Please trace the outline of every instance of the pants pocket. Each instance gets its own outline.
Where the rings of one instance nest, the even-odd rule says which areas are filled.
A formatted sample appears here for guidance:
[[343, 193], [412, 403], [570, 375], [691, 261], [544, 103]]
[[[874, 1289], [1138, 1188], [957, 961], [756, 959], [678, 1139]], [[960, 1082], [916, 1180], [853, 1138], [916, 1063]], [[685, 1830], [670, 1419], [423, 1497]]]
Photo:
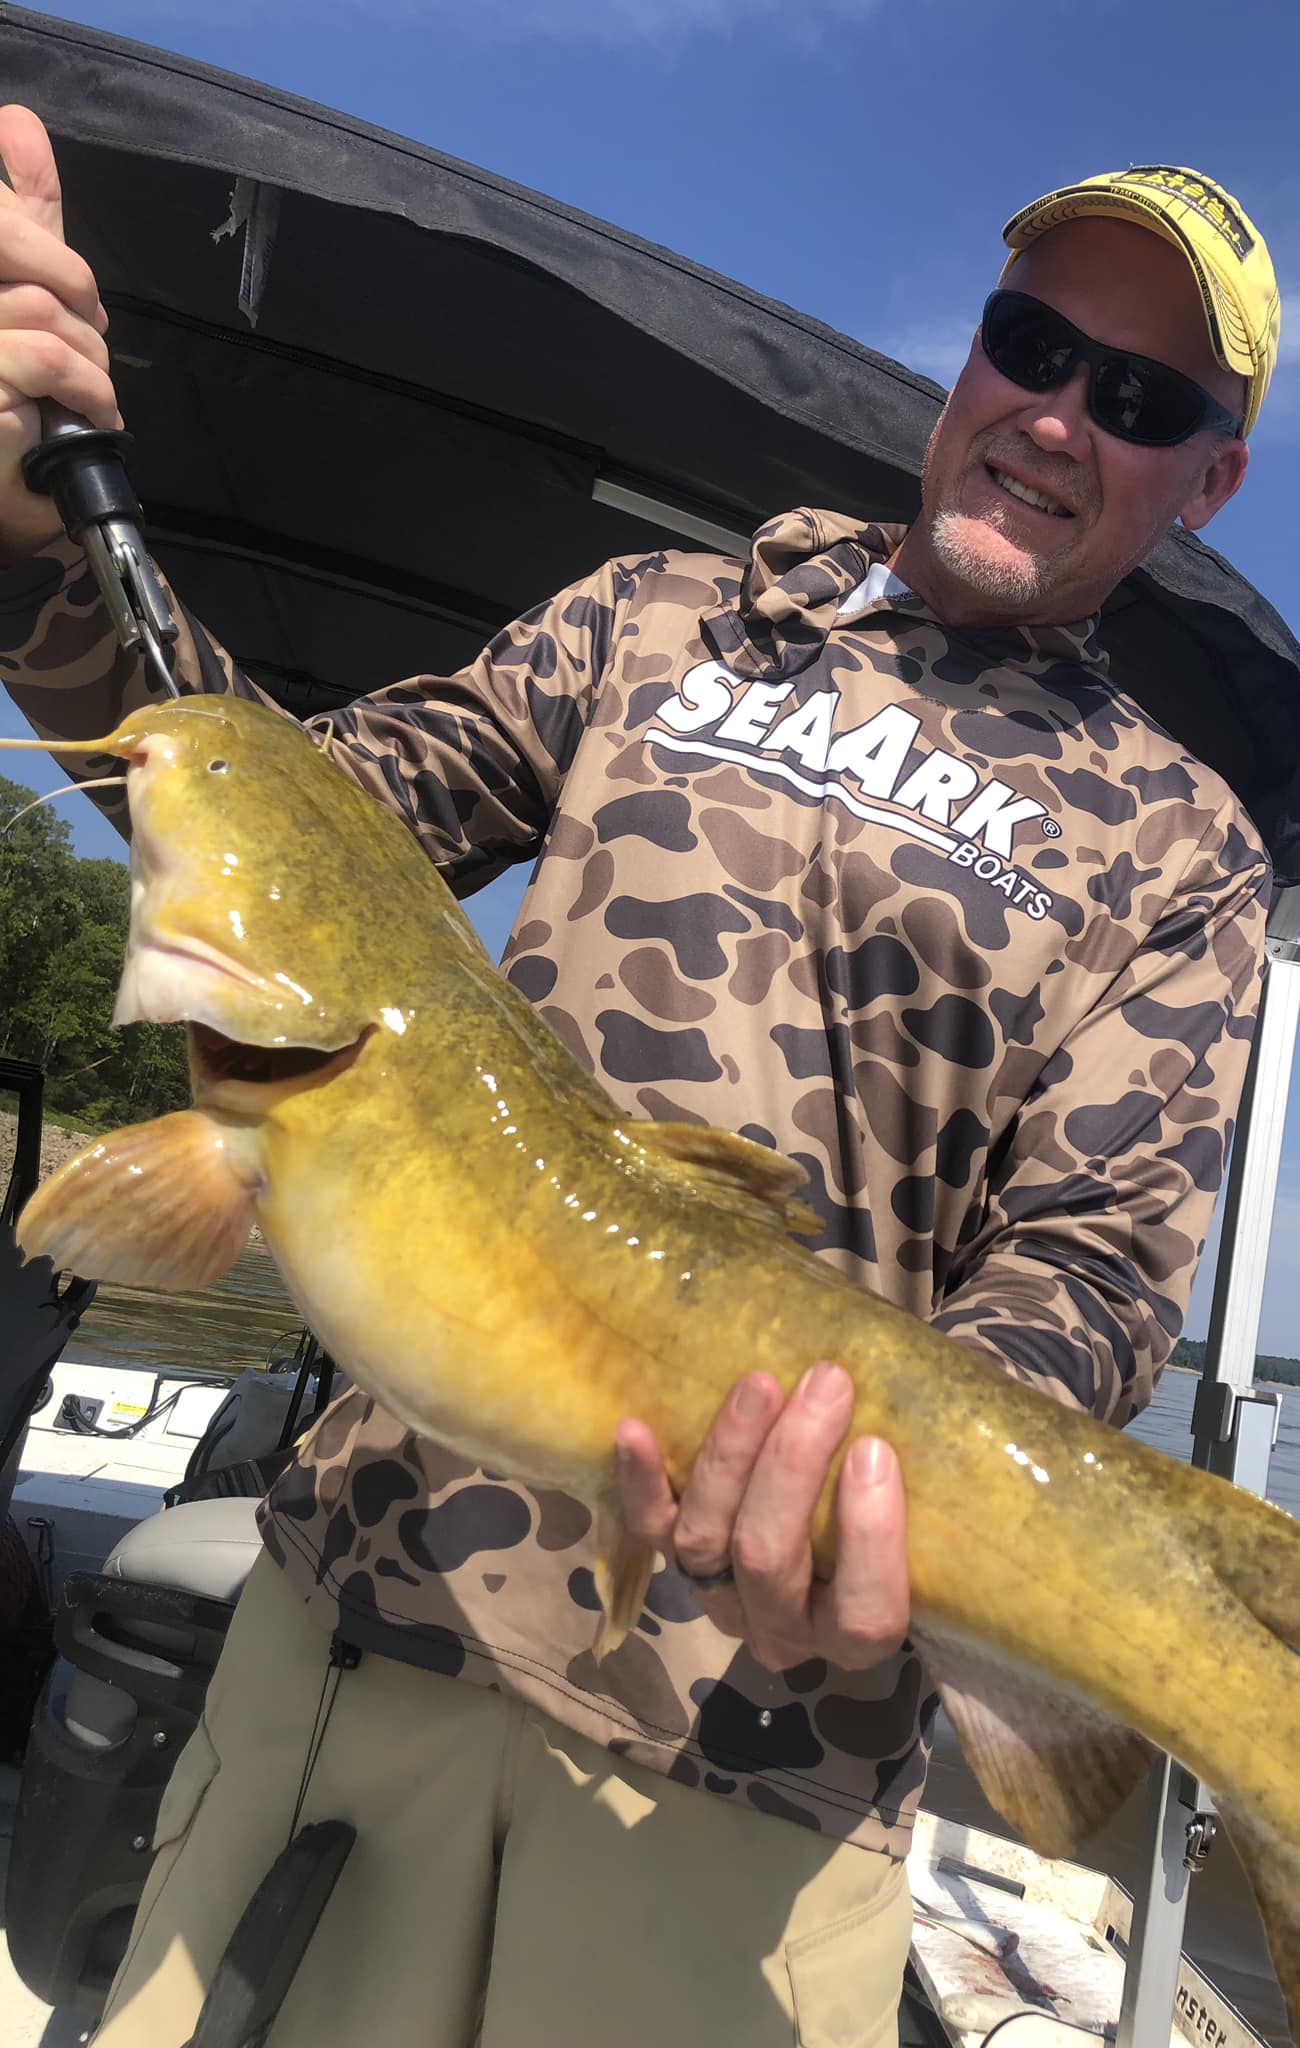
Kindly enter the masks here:
[[799, 2048], [890, 2048], [897, 2042], [898, 2010], [911, 1935], [912, 1911], [904, 1864], [890, 1865], [873, 1897], [826, 1926], [787, 1944], [786, 1957]]

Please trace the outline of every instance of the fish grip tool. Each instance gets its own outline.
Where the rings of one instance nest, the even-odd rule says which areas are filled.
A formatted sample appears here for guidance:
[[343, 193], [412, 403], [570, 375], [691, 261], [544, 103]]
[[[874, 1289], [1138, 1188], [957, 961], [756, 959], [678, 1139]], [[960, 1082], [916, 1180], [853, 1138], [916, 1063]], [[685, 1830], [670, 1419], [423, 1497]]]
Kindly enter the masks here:
[[165, 652], [177, 638], [177, 624], [149, 559], [143, 537], [143, 516], [125, 465], [132, 437], [120, 431], [96, 428], [65, 409], [46, 402], [41, 409], [43, 440], [23, 458], [23, 474], [30, 491], [53, 498], [69, 538], [82, 545], [111, 617], [116, 637], [125, 651], [144, 660], [151, 683], [173, 698], [181, 695]]

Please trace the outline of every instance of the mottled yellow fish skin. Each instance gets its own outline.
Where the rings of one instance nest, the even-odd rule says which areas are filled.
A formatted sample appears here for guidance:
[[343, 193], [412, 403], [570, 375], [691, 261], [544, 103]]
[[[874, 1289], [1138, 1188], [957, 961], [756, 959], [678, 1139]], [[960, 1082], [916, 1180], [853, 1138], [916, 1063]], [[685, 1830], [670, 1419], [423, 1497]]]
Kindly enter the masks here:
[[[1197, 1771], [1226, 1802], [1251, 1861], [1294, 2026], [1300, 2015], [1300, 1673], [1300, 1527], [1276, 1509], [1048, 1400], [984, 1358], [860, 1289], [784, 1233], [780, 1197], [725, 1159], [697, 1171], [624, 1116], [490, 962], [425, 852], [399, 819], [367, 796], [295, 726], [255, 703], [198, 698], [141, 712], [96, 750], [126, 755], [139, 889], [122, 1005], [157, 1015], [157, 1003], [248, 1048], [311, 1048], [338, 1058], [265, 1083], [215, 1065], [195, 1039], [195, 1109], [228, 1132], [269, 1244], [301, 1312], [350, 1375], [407, 1424], [496, 1469], [598, 1501], [610, 1493], [615, 1426], [632, 1414], [652, 1425], [679, 1488], [726, 1392], [744, 1369], [762, 1366], [788, 1389], [821, 1357], [842, 1361], [858, 1388], [853, 1433], [883, 1436], [899, 1454], [907, 1497], [909, 1570], [917, 1638], [937, 1663], [971, 1654], [1033, 1673], [1092, 1713], [1133, 1727]], [[834, 1564], [833, 1480], [819, 1508], [813, 1548], [824, 1575]], [[1039, 1825], [1031, 1801], [1015, 1816], [1031, 1835]]]
[[[738, 1371], [761, 1366], [789, 1388], [818, 1357], [841, 1359], [858, 1385], [853, 1431], [886, 1437], [901, 1460], [909, 1509], [909, 1568], [916, 1618], [929, 1629], [973, 1636], [1093, 1698], [1145, 1732], [1209, 1776], [1227, 1715], [1243, 1730], [1242, 1759], [1277, 1748], [1270, 1718], [1282, 1707], [1293, 1729], [1300, 1713], [1294, 1662], [1224, 1586], [1216, 1568], [1223, 1517], [1259, 1541], [1296, 1535], [1288, 1517], [1033, 1393], [986, 1360], [863, 1291], [774, 1229], [684, 1195], [639, 1162], [635, 1125], [557, 1097], [553, 1076], [513, 1051], [514, 1026], [497, 1010], [472, 1037], [455, 1030], [432, 1058], [423, 1034], [377, 1041], [328, 1095], [297, 1094], [270, 1114], [263, 1135], [269, 1189], [261, 1219], [289, 1281], [324, 1341], [402, 1419], [493, 1467], [593, 1498], [610, 1477], [614, 1428], [629, 1413], [652, 1424], [678, 1486]], [[1216, 1682], [1194, 1701], [1187, 1643], [1196, 1635], [1216, 1642]], [[376, 1137], [374, 1099], [390, 1090], [406, 1105], [402, 1126]], [[818, 1566], [829, 1574], [834, 1548], [829, 1488], [815, 1531]], [[347, 1244], [348, 1259], [322, 1258], [322, 1247]]]

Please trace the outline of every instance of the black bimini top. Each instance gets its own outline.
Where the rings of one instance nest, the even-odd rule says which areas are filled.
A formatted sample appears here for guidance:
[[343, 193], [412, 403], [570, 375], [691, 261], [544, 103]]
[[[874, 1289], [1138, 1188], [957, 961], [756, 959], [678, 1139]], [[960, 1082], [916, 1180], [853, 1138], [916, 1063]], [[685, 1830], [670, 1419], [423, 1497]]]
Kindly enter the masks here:
[[[914, 515], [923, 450], [943, 396], [937, 386], [791, 309], [596, 219], [431, 150], [261, 85], [158, 51], [0, 3], [0, 70], [6, 96], [34, 107], [57, 138], [68, 238], [91, 261], [111, 316], [115, 379], [137, 446], [134, 470], [155, 551], [188, 600], [249, 671], [296, 711], [326, 707], [409, 674], [450, 672], [470, 659], [496, 627], [614, 554], [682, 544], [733, 545], [775, 512], [803, 502], [888, 521]], [[1220, 555], [1177, 529], [1109, 601], [1102, 634], [1127, 689], [1241, 795], [1271, 845], [1280, 880], [1300, 882], [1300, 648], [1273, 609]]]

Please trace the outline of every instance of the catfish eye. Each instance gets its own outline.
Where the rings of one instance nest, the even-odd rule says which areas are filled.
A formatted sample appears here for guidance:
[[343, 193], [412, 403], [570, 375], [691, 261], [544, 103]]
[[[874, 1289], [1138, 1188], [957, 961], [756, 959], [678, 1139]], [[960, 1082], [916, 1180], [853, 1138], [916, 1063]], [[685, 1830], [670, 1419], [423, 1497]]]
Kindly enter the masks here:
[[228, 772], [229, 765], [227, 761], [222, 759], [217, 759], [209, 762], [208, 767], [210, 772], [220, 774]]

